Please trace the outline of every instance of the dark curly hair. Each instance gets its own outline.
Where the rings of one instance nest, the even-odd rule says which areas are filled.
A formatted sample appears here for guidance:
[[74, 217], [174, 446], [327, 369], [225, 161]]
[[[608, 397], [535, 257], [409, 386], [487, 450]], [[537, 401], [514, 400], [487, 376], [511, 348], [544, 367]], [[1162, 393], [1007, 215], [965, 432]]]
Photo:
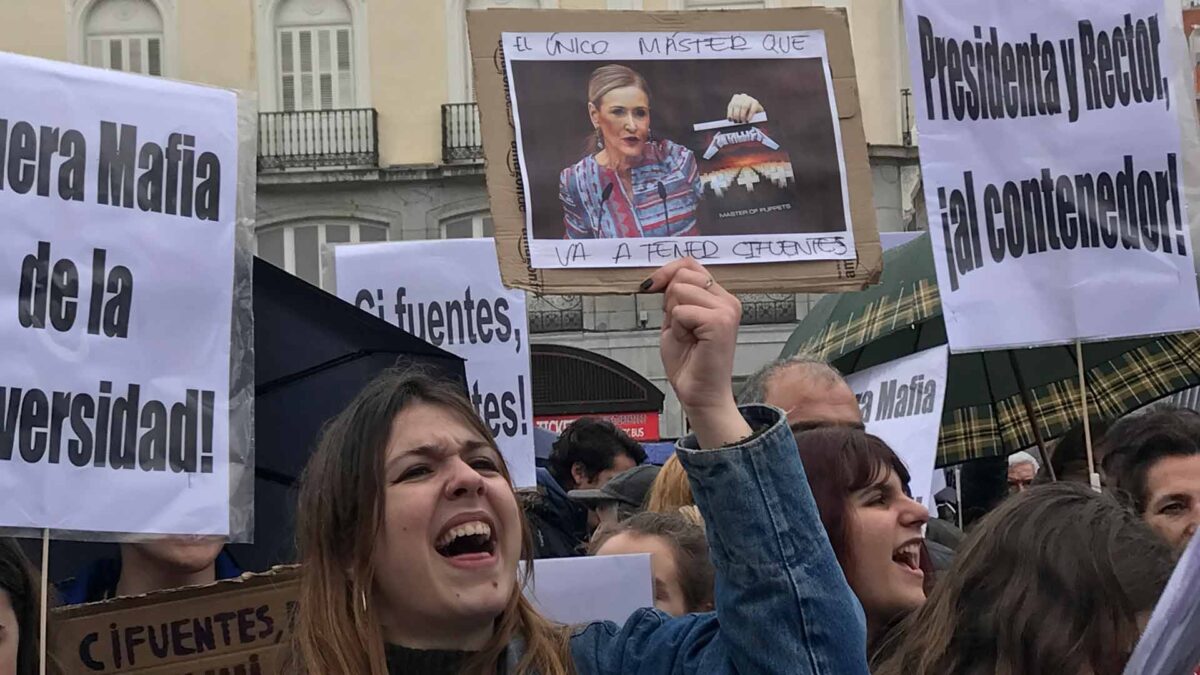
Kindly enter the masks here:
[[1142, 413], [1122, 418], [1107, 431], [1099, 447], [1103, 455], [1103, 466], [1109, 486], [1131, 500], [1138, 513], [1144, 514], [1148, 506], [1147, 475], [1153, 466], [1162, 458], [1196, 455], [1200, 454], [1200, 411], [1172, 406], [1161, 406]]
[[628, 455], [637, 465], [643, 463], [647, 457], [643, 447], [611, 422], [600, 418], [584, 417], [571, 423], [554, 443], [549, 460], [549, 470], [559, 484], [566, 490], [576, 489], [577, 484], [572, 475], [572, 467], [579, 462], [589, 480], [606, 470], [611, 469], [618, 454]]

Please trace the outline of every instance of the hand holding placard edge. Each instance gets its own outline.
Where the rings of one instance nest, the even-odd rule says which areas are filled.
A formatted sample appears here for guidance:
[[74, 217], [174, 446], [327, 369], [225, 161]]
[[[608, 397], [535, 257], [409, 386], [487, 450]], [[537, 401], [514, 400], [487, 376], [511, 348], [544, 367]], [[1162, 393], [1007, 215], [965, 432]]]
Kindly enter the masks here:
[[665, 371], [692, 427], [701, 448], [710, 449], [730, 445], [751, 435], [751, 429], [738, 411], [730, 385], [741, 307], [737, 298], [715, 282], [703, 265], [690, 258], [684, 258], [660, 268], [642, 286], [650, 291], [661, 291], [664, 295], [664, 319], [661, 334], [661, 356]]

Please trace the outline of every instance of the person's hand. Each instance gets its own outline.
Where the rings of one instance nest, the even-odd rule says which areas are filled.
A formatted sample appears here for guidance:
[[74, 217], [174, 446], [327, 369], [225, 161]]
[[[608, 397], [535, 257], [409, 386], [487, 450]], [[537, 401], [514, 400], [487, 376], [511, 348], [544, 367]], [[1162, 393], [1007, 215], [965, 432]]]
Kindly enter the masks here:
[[647, 281], [645, 290], [664, 292], [664, 316], [661, 334], [661, 356], [665, 371], [703, 449], [719, 447], [734, 443], [750, 435], [750, 429], [737, 409], [732, 390], [733, 363], [741, 306], [737, 298], [716, 283], [706, 269], [692, 258], [683, 258], [660, 268]]
[[738, 93], [733, 96], [729, 102], [727, 108], [727, 119], [734, 122], [743, 123], [747, 123], [755, 115], [766, 111], [758, 100], [744, 93]]

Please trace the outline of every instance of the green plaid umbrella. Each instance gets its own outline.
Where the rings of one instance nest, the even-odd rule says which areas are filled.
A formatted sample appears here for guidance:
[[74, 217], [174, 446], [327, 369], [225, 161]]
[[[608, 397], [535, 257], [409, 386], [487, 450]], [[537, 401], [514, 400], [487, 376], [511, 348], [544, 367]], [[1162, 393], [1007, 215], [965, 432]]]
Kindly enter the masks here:
[[[1060, 436], [1081, 418], [1077, 365], [1074, 345], [950, 355], [946, 396], [938, 452], [938, 467], [991, 456], [1003, 456], [1034, 445], [1033, 423], [1046, 441]], [[818, 302], [793, 333], [781, 353], [785, 357], [802, 353], [823, 357], [848, 374], [946, 343], [946, 336], [929, 238], [927, 234], [885, 253], [882, 283], [862, 292], [828, 295]], [[1089, 415], [1117, 417], [1165, 396], [1200, 384], [1200, 333], [1188, 333], [1086, 344], [1083, 348]]]

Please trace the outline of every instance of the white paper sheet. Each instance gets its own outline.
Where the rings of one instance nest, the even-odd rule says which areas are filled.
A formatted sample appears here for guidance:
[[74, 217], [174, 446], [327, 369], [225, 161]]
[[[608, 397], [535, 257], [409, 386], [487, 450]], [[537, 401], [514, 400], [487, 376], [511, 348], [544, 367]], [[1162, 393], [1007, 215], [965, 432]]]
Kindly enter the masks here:
[[883, 439], [903, 461], [911, 476], [910, 488], [913, 498], [931, 510], [936, 511], [931, 490], [944, 402], [946, 384], [948, 349], [944, 345], [852, 374], [845, 379], [858, 398], [868, 432]]
[[237, 101], [234, 92], [0, 53], [0, 339], [4, 352], [0, 373], [0, 526], [115, 533], [229, 534], [228, 452], [230, 343], [238, 164]]
[[621, 555], [534, 560], [534, 584], [526, 590], [527, 596], [536, 604], [543, 615], [554, 621], [565, 624], [576, 624], [608, 620], [622, 625], [636, 609], [653, 606], [653, 582], [650, 553]]
[[1200, 327], [1192, 236], [1198, 218], [1189, 212], [1187, 194], [1197, 189], [1196, 156], [1200, 151], [1195, 122], [1193, 85], [1181, 64], [1184, 54], [1177, 5], [1162, 0], [1002, 2], [991, 0], [907, 0], [905, 12], [926, 202], [945, 322], [951, 351], [961, 352], [1177, 332]]

